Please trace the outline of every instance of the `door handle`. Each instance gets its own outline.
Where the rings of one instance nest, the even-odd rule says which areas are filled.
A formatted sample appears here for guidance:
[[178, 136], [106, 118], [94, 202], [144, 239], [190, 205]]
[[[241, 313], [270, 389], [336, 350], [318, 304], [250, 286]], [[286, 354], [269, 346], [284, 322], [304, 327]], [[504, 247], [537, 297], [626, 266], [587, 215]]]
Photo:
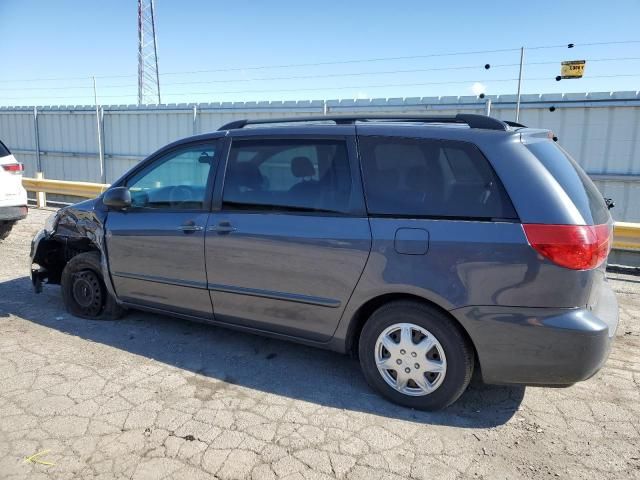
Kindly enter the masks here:
[[231, 223], [227, 221], [223, 221], [218, 224], [219, 225], [210, 226], [207, 231], [219, 233], [220, 234], [227, 234], [236, 231], [237, 229], [231, 225]]
[[194, 221], [193, 223], [192, 221], [184, 224], [178, 227], [177, 229], [186, 233], [200, 231], [204, 230], [204, 226], [196, 225]]

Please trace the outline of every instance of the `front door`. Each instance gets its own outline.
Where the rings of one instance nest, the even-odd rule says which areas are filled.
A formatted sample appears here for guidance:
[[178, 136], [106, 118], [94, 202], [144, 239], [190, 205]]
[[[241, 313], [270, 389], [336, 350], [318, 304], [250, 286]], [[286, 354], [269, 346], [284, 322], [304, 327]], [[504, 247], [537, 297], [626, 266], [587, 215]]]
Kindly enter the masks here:
[[117, 295], [126, 302], [150, 307], [154, 307], [212, 319], [212, 307], [207, 288], [204, 255], [205, 230], [209, 214], [211, 190], [218, 161], [217, 141], [206, 143], [183, 145], [165, 154], [133, 174], [125, 183], [132, 193], [132, 207], [126, 211], [109, 211], [106, 223], [106, 240], [110, 270]]
[[347, 302], [361, 274], [369, 254], [371, 239], [369, 224], [366, 216], [357, 166], [349, 153], [355, 150], [352, 138], [309, 139], [291, 137], [286, 139], [234, 139], [228, 156], [221, 210], [213, 212], [209, 220], [205, 245], [208, 280], [217, 320], [322, 342], [332, 337]]

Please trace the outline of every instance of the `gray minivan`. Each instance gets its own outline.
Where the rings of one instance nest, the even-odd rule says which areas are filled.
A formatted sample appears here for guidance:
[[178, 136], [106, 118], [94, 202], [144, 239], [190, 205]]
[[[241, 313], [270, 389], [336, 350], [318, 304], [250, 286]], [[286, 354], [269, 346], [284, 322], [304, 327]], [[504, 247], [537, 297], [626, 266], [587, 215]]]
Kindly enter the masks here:
[[60, 210], [32, 241], [32, 279], [37, 292], [43, 283], [60, 284], [65, 305], [72, 314], [85, 318], [117, 318], [130, 307], [292, 340], [358, 356], [368, 383], [388, 399], [412, 408], [435, 409], [450, 405], [464, 392], [475, 368], [486, 383], [566, 386], [591, 377], [605, 362], [618, 322], [617, 301], [605, 278], [605, 263], [611, 245], [613, 224], [607, 204], [583, 170], [554, 140], [552, 133], [477, 115], [460, 114], [452, 117], [392, 116], [348, 116], [234, 121], [216, 132], [180, 140], [159, 150], [116, 181], [102, 196]]

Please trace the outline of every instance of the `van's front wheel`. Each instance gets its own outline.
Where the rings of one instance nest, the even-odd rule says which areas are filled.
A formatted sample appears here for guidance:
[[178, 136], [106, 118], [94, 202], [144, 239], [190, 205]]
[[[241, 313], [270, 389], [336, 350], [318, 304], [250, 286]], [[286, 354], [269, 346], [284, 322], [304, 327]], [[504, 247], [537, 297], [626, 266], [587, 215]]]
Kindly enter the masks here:
[[88, 319], [116, 319], [121, 317], [124, 311], [106, 289], [102, 276], [100, 264], [100, 255], [96, 252], [86, 252], [74, 256], [67, 264], [62, 273], [61, 283], [63, 300], [67, 311], [75, 316]]
[[387, 304], [377, 310], [366, 323], [360, 336], [359, 355], [364, 375], [370, 385], [391, 401], [408, 407], [427, 410], [434, 410], [446, 407], [458, 399], [468, 385], [473, 372], [474, 360], [472, 347], [457, 325], [446, 315], [435, 308], [417, 302], [399, 301]]

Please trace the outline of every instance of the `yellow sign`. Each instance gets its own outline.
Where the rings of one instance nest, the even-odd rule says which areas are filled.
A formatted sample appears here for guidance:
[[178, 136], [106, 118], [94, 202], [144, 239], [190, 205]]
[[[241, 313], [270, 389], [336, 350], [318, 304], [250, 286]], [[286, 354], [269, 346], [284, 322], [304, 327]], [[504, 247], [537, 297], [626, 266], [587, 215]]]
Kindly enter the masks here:
[[586, 62], [585, 60], [576, 60], [572, 61], [565, 61], [561, 63], [561, 79], [567, 79], [582, 78], [584, 73]]

